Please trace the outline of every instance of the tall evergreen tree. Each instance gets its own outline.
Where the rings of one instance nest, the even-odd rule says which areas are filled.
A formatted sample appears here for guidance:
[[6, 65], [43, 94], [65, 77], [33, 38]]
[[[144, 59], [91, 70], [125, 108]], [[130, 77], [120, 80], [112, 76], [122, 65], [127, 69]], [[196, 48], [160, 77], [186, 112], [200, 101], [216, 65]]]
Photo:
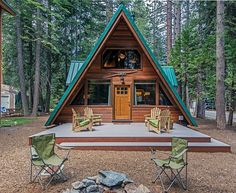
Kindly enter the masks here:
[[221, 129], [225, 129], [226, 125], [225, 104], [225, 87], [224, 83], [225, 75], [225, 67], [224, 46], [224, 1], [219, 0], [221, 1], [217, 1], [217, 14], [216, 39], [216, 58], [217, 56], [216, 65], [216, 114], [217, 128]]

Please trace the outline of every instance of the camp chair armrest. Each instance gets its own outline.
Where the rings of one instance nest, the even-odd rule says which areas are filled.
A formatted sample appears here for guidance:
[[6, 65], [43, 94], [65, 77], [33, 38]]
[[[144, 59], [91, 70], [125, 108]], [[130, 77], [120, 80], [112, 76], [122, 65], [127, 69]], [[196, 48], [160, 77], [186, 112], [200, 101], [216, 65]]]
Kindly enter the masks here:
[[65, 157], [65, 159], [67, 159], [70, 153], [70, 152], [73, 148], [74, 147], [69, 147], [61, 146], [60, 144], [56, 144], [55, 142], [55, 144], [59, 149], [68, 151]]
[[161, 153], [162, 153], [169, 156], [170, 154], [170, 153], [162, 151], [161, 151], [154, 149], [150, 148], [152, 157], [151, 156], [151, 160], [156, 159], [158, 152]]
[[149, 114], [145, 114], [144, 117], [150, 117], [152, 115]]
[[66, 147], [59, 144], [55, 144], [59, 149], [64, 150], [70, 150], [74, 148], [72, 147]]
[[183, 151], [178, 154], [174, 156], [170, 156], [171, 159], [175, 159], [178, 158], [188, 151], [188, 149], [184, 149]]

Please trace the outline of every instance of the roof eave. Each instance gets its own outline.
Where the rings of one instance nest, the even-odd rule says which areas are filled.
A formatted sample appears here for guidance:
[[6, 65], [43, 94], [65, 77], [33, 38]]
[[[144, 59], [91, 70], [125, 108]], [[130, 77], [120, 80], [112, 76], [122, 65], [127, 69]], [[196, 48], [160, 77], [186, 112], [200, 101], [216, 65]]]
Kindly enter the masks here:
[[0, 7], [4, 10], [10, 14], [14, 16], [16, 16], [16, 13], [13, 9], [5, 0], [1, 0], [0, 3]]

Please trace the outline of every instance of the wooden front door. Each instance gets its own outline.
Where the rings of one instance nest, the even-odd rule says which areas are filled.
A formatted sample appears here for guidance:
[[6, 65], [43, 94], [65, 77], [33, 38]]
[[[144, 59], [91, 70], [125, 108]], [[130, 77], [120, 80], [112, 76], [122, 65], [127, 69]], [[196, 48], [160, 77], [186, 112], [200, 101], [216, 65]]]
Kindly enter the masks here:
[[115, 119], [118, 120], [129, 120], [130, 118], [130, 86], [124, 85], [118, 85], [120, 86], [115, 86], [115, 95], [114, 93], [115, 99], [114, 109], [115, 113]]

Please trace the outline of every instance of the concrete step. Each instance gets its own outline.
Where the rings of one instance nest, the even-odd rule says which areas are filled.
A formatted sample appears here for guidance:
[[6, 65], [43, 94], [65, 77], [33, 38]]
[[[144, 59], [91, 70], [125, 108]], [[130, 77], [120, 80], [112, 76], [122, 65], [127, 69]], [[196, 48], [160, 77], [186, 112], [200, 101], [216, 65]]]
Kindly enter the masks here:
[[[66, 147], [73, 147], [74, 149], [83, 150], [96, 150], [127, 151], [150, 151], [151, 148], [160, 150], [167, 151], [171, 150], [171, 142], [63, 142], [59, 145]], [[229, 145], [212, 138], [211, 138], [210, 142], [189, 142], [189, 151], [194, 152], [231, 152], [230, 145]]]

